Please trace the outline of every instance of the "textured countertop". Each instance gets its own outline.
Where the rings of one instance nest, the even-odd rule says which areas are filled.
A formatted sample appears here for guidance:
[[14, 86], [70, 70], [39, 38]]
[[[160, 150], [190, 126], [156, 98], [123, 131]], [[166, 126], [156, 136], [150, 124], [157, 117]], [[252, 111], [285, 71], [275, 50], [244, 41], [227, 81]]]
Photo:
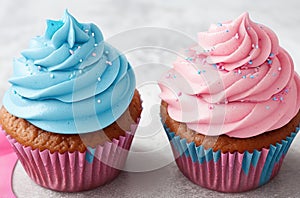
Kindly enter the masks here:
[[292, 145], [285, 160], [278, 176], [267, 184], [255, 190], [249, 192], [236, 194], [224, 194], [208, 190], [195, 185], [185, 178], [178, 169], [174, 162], [167, 139], [159, 121], [158, 112], [160, 100], [156, 95], [160, 92], [155, 82], [162, 72], [169, 68], [176, 55], [178, 50], [195, 42], [197, 32], [206, 30], [210, 23], [216, 23], [226, 19], [234, 19], [242, 13], [247, 10], [253, 20], [268, 26], [276, 32], [280, 40], [281, 46], [288, 50], [294, 59], [296, 71], [300, 72], [300, 17], [299, 12], [300, 2], [296, 0], [281, 1], [261, 0], [244, 1], [238, 0], [227, 1], [221, 0], [206, 1], [194, 0], [190, 1], [168, 0], [163, 1], [153, 0], [117, 0], [113, 1], [105, 0], [99, 1], [95, 0], [77, 1], [43, 0], [44, 1], [0, 0], [0, 99], [9, 85], [7, 81], [12, 72], [12, 61], [14, 57], [18, 57], [21, 50], [27, 47], [30, 38], [43, 33], [45, 28], [45, 19], [57, 19], [61, 17], [66, 7], [81, 22], [94, 22], [100, 27], [106, 39], [125, 54], [134, 67], [137, 75], [137, 83], [144, 102], [144, 110], [141, 125], [137, 132], [125, 169], [117, 179], [106, 185], [91, 191], [79, 193], [60, 193], [44, 189], [38, 186], [30, 180], [18, 162], [13, 177], [13, 188], [17, 197], [112, 197], [251, 197], [300, 197], [300, 137], [298, 136]]

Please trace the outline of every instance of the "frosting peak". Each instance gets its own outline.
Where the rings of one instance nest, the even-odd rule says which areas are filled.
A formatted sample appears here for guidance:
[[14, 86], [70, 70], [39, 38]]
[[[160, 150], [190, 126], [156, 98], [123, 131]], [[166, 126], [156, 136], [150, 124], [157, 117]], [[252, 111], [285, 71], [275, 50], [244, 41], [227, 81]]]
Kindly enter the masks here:
[[10, 89], [5, 95], [3, 103], [6, 108], [11, 114], [25, 119], [38, 127], [47, 131], [68, 134], [92, 132], [103, 128], [109, 125], [119, 118], [127, 108], [133, 96], [135, 85], [135, 77], [131, 67], [126, 58], [115, 49], [103, 40], [102, 34], [98, 27], [91, 23], [80, 23], [66, 10], [61, 20], [47, 20], [47, 27], [44, 35], [33, 38], [30, 42], [29, 48], [21, 52], [22, 57], [14, 60], [14, 70], [13, 77], [9, 80], [12, 85]]
[[[68, 43], [70, 48], [73, 48], [74, 44], [77, 43], [82, 43], [86, 42], [89, 38], [90, 35], [85, 33], [84, 30], [84, 26], [77, 22], [77, 21], [74, 17], [69, 14], [67, 10], [66, 10], [62, 20], [57, 21], [53, 20], [47, 20], [47, 28], [45, 34], [45, 38], [52, 40], [53, 45], [57, 48], [62, 45], [62, 44], [67, 42]], [[97, 32], [97, 36], [100, 36], [101, 41], [102, 37], [101, 33]]]
[[294, 64], [289, 54], [280, 46], [276, 34], [268, 28], [251, 21], [248, 13], [244, 13], [235, 20], [211, 25], [207, 32], [202, 32], [198, 34], [199, 45], [205, 49], [200, 51], [190, 48], [186, 59], [178, 58], [174, 64], [174, 68], [169, 71], [167, 77], [161, 79], [159, 85], [162, 91], [160, 98], [168, 103], [168, 112], [172, 119], [186, 123], [189, 128], [203, 134], [212, 136], [225, 134], [231, 137], [243, 138], [252, 137], [281, 127], [288, 123], [297, 113], [300, 107], [300, 78], [294, 71]]
[[199, 45], [205, 49], [205, 54], [207, 57], [207, 62], [211, 64], [217, 64], [223, 66], [223, 68], [229, 71], [245, 66], [254, 68], [261, 65], [268, 59], [270, 55], [278, 54], [279, 48], [279, 44], [278, 39], [274, 32], [265, 26], [252, 22], [247, 11], [235, 20], [211, 25], [208, 31], [198, 33], [198, 39]]
[[56, 21], [52, 20], [47, 20], [47, 28], [44, 36], [39, 36], [31, 40], [29, 48], [21, 53], [26, 59], [33, 60], [34, 64], [45, 68], [49, 71], [63, 70], [72, 68], [77, 69], [81, 69], [89, 65], [82, 64], [82, 60], [87, 58], [94, 49], [94, 53], [98, 53], [98, 56], [88, 57], [95, 60], [89, 60], [95, 62], [102, 56], [104, 46], [102, 33], [100, 31], [94, 24], [81, 24], [72, 16], [66, 10], [64, 16], [61, 20]]

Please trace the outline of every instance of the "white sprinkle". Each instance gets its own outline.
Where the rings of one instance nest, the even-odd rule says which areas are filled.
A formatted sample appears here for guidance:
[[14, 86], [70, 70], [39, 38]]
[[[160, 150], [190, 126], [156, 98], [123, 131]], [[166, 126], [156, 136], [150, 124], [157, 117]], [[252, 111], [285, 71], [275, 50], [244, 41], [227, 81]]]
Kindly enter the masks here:
[[37, 66], [37, 68], [40, 72], [41, 69], [41, 66]]
[[258, 44], [252, 44], [252, 48], [257, 49], [259, 48]]
[[83, 72], [80, 68], [79, 73], [80, 74], [84, 73]]
[[96, 53], [92, 53], [92, 56], [95, 57], [96, 55]]
[[109, 51], [106, 50], [105, 53], [107, 56], [109, 53]]
[[111, 66], [112, 66], [112, 62], [108, 61], [106, 61], [106, 64], [110, 65]]
[[281, 71], [282, 68], [280, 67], [278, 67], [278, 71]]
[[101, 81], [101, 78], [99, 77], [96, 79], [99, 81]]
[[80, 58], [79, 62], [83, 62], [82, 58], [81, 60]]
[[97, 103], [101, 103], [101, 100], [99, 99], [98, 98]]
[[81, 47], [82, 46], [78, 46], [77, 49], [80, 49]]
[[73, 56], [74, 52], [73, 50], [69, 50], [70, 54], [72, 54]]
[[93, 31], [92, 34], [93, 38], [95, 35]]
[[50, 74], [50, 78], [54, 79], [52, 78], [54, 78], [54, 74]]
[[93, 45], [96, 47], [99, 45], [96, 43]]
[[85, 31], [86, 33], [90, 31], [88, 30], [87, 28]]
[[236, 40], [237, 39], [239, 39], [239, 34], [237, 32], [235, 35]]

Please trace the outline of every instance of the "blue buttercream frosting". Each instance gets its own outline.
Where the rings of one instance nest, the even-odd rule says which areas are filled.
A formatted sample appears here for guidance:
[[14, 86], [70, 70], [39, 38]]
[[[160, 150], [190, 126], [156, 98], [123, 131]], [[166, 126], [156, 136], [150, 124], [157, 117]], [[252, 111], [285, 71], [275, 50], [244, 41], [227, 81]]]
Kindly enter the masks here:
[[35, 37], [31, 41], [28, 49], [22, 51], [22, 57], [14, 60], [13, 66], [14, 71], [13, 76], [8, 80], [12, 85], [10, 89], [6, 92], [3, 100], [3, 104], [8, 112], [18, 117], [25, 119], [34, 125], [44, 130], [57, 133], [66, 134], [88, 133], [102, 129], [114, 122], [123, 114], [128, 107], [132, 99], [135, 87], [135, 77], [132, 69], [125, 56], [103, 40], [102, 34], [98, 27], [91, 23], [80, 23], [66, 10], [62, 19], [57, 21], [51, 20], [47, 20], [47, 28], [44, 35]]

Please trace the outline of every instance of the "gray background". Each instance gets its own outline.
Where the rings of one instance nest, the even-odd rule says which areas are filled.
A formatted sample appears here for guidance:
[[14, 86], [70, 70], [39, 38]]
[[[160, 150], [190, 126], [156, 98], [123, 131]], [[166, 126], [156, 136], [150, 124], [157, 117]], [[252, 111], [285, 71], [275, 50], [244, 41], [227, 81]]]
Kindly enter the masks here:
[[[118, 49], [123, 49], [124, 45], [121, 38], [125, 31], [143, 27], [156, 27], [167, 28], [180, 38], [176, 40], [176, 36], [169, 38], [154, 31], [153, 36], [145, 29], [139, 34], [129, 34], [129, 42], [146, 44], [170, 46], [172, 43], [176, 49], [196, 39], [196, 33], [207, 29], [210, 23], [214, 23], [235, 18], [245, 11], [249, 11], [252, 20], [267, 25], [277, 33], [281, 46], [288, 50], [294, 59], [296, 71], [300, 72], [300, 57], [298, 53], [300, 49], [300, 28], [299, 1], [295, 0], [280, 1], [262, 0], [201, 1], [197, 0], [190, 1], [154, 0], [117, 0], [113, 1], [105, 0], [100, 1], [94, 0], [74, 1], [48, 0], [39, 1], [29, 0], [25, 1], [19, 0], [0, 0], [0, 99], [9, 85], [7, 81], [12, 71], [12, 59], [19, 56], [20, 51], [26, 48], [31, 37], [42, 34], [45, 28], [45, 19], [60, 19], [66, 7], [81, 22], [93, 22], [100, 27], [106, 39], [110, 40]], [[300, 138], [296, 138], [285, 160], [280, 173], [274, 180], [262, 187], [249, 192], [237, 194], [223, 194], [204, 189], [193, 184], [180, 173], [173, 160], [167, 140], [161, 128], [157, 114], [159, 101], [157, 95], [159, 91], [155, 83], [156, 78], [167, 68], [171, 66], [171, 62], [176, 57], [174, 53], [169, 53], [162, 49], [142, 48], [129, 51], [125, 53], [136, 70], [139, 89], [144, 101], [143, 119], [133, 144], [125, 170], [118, 178], [109, 184], [91, 191], [70, 194], [66, 193], [59, 193], [44, 189], [38, 186], [28, 178], [19, 163], [15, 170], [13, 180], [14, 191], [18, 197], [217, 197], [221, 196], [228, 197], [300, 197], [299, 189], [300, 165]], [[166, 29], [162, 29], [162, 33], [166, 33]]]

